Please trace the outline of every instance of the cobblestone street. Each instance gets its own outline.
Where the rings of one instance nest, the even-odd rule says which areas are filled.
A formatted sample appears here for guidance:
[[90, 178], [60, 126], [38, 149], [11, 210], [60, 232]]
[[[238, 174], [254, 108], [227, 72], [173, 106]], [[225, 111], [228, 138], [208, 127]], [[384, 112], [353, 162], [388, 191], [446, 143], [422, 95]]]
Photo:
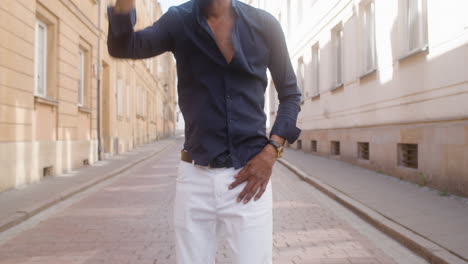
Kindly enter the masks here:
[[[175, 174], [179, 155], [178, 148], [173, 147], [120, 175], [96, 186], [40, 214], [17, 227], [0, 235], [0, 264], [36, 263], [53, 264], [133, 263], [137, 264], [175, 263], [175, 251], [173, 243], [172, 212], [175, 187]], [[277, 162], [272, 177], [272, 184], [274, 199], [274, 263], [363, 263], [425, 263], [410, 252], [371, 227], [355, 216], [297, 177]], [[230, 263], [229, 251], [225, 242], [219, 245], [217, 263]], [[183, 141], [178, 141], [176, 145], [181, 145]]]

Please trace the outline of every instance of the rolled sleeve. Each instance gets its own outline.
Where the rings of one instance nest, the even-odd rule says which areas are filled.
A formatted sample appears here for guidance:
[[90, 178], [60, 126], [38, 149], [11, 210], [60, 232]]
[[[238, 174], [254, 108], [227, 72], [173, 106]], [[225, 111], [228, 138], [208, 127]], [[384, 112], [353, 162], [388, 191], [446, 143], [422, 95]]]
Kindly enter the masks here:
[[289, 120], [286, 118], [281, 118], [281, 116], [277, 116], [277, 117], [273, 126], [270, 133], [270, 139], [272, 135], [277, 135], [284, 138], [291, 144], [295, 142], [299, 137], [302, 130], [298, 128], [293, 120]]

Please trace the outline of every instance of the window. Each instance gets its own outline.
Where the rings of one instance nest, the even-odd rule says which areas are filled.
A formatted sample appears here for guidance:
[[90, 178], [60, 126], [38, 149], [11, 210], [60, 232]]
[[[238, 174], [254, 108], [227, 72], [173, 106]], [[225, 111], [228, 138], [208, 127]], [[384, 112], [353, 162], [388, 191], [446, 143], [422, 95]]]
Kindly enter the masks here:
[[136, 91], [136, 96], [135, 100], [136, 104], [136, 112], [137, 116], [141, 114], [140, 111], [141, 108], [140, 103], [141, 99], [140, 101], [140, 88], [138, 85]]
[[297, 9], [298, 15], [297, 13], [298, 24], [300, 24], [302, 22], [304, 9], [303, 8], [303, 1], [305, 0], [297, 0]]
[[413, 53], [423, 49], [427, 46], [426, 27], [426, 17], [425, 13], [426, 7], [426, 0], [405, 0], [406, 5], [406, 9], [404, 15], [404, 30], [406, 35], [404, 39], [405, 39], [404, 47], [405, 55]]
[[[34, 90], [35, 102], [44, 103], [55, 106], [58, 106], [58, 84], [57, 76], [58, 68], [58, 37], [57, 39], [58, 34], [57, 30], [58, 26], [58, 18], [40, 3], [38, 2], [36, 5], [34, 32], [34, 71], [33, 75], [34, 83]], [[48, 100], [40, 100], [44, 99]]]
[[334, 84], [335, 88], [340, 86], [343, 85], [343, 30], [341, 24], [336, 27], [335, 28], [332, 33], [333, 55], [333, 68]]
[[304, 62], [303, 57], [300, 57], [298, 60], [297, 79], [299, 88], [302, 94], [302, 100], [304, 100], [305, 96], [305, 90], [304, 69]]
[[287, 0], [287, 35], [291, 35], [292, 23], [292, 15], [291, 0]]
[[300, 140], [297, 140], [297, 149], [300, 149], [298, 150], [302, 149], [302, 140], [298, 139]]
[[47, 25], [40, 20], [36, 20], [35, 39], [35, 94], [39, 96], [46, 97], [47, 95], [47, 50], [48, 44], [47, 37]]
[[92, 46], [88, 43], [81, 37], [79, 41], [78, 52], [78, 59], [77, 63], [78, 75], [77, 103], [80, 108], [85, 108], [90, 106], [91, 86], [91, 80], [90, 82], [91, 74], [91, 59], [90, 50], [92, 50]]
[[409, 168], [417, 169], [418, 167], [418, 145], [416, 144], [398, 144], [398, 165], [401, 166]]
[[85, 86], [85, 52], [81, 47], [79, 50], [78, 75], [79, 73], [78, 80], [78, 105], [80, 106], [84, 106]]
[[310, 87], [312, 88], [311, 95], [315, 96], [319, 95], [320, 91], [320, 48], [318, 43], [312, 47], [312, 63], [311, 67], [312, 73], [312, 80], [313, 85]]
[[126, 103], [126, 107], [127, 119], [131, 118], [130, 117], [130, 86], [127, 86], [127, 90], [126, 99], [127, 97]]
[[340, 142], [338, 141], [331, 141], [331, 150], [330, 148], [331, 155], [338, 156], [340, 155]]
[[369, 1], [362, 6], [362, 20], [363, 42], [363, 54], [364, 52], [363, 74], [366, 74], [374, 70], [376, 66], [376, 56], [375, 33], [375, 5], [374, 1]]
[[148, 70], [149, 70], [152, 75], [153, 73], [153, 63], [152, 59], [146, 59], [145, 61], [145, 65]]
[[122, 80], [119, 79], [117, 82], [117, 113], [120, 118], [123, 115], [122, 110], [123, 98], [123, 87]]
[[144, 118], [146, 115], [146, 109], [147, 111], [146, 105], [147, 101], [146, 100], [147, 93], [144, 89], [142, 92], [142, 114], [141, 114]]
[[158, 74], [162, 74], [164, 69], [163, 68], [163, 56], [165, 55], [162, 56], [158, 58], [156, 58], [157, 62], [157, 68], [158, 68], [157, 70]]
[[311, 152], [317, 152], [318, 150], [317, 145], [317, 141], [315, 140], [311, 140]]
[[363, 160], [369, 160], [369, 155], [370, 157], [369, 150], [369, 143], [367, 142], [358, 142], [358, 159]]

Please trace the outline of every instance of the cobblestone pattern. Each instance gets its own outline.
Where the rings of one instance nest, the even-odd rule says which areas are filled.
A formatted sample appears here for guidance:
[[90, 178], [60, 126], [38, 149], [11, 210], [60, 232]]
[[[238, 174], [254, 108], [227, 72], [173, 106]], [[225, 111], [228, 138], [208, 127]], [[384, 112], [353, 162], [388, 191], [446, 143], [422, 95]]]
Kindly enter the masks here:
[[[0, 264], [107, 264], [131, 263], [136, 264], [175, 264], [175, 254], [172, 223], [172, 213], [175, 184], [176, 165], [178, 161], [178, 152], [173, 149], [166, 154], [150, 160], [130, 170], [124, 176], [29, 229], [0, 245]], [[315, 189], [301, 181], [278, 163], [274, 170], [272, 185], [274, 198], [274, 264], [355, 263], [389, 264], [394, 262], [350, 226], [334, 216], [333, 211], [317, 202], [311, 194]], [[217, 254], [217, 263], [230, 263], [228, 245], [223, 241], [219, 246]]]

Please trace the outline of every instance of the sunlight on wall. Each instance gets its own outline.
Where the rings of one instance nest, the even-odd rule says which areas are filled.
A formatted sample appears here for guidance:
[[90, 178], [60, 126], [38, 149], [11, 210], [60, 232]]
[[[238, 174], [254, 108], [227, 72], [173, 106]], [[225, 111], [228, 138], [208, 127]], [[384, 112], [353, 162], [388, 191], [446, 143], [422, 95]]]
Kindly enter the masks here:
[[429, 34], [428, 35], [430, 47], [430, 53], [427, 60], [431, 60], [442, 55], [451, 50], [453, 50], [468, 43], [468, 28], [466, 28], [468, 19], [466, 12], [468, 9], [468, 1], [452, 0], [446, 0], [444, 1], [434, 1], [430, 2], [431, 5], [428, 11], [430, 19], [428, 21]]
[[394, 57], [392, 45], [396, 44], [392, 37], [398, 26], [398, 1], [380, 1], [378, 6], [376, 4], [376, 22], [375, 20], [377, 30], [376, 31], [377, 64], [380, 72], [380, 83], [383, 84], [393, 80], [394, 68]]

